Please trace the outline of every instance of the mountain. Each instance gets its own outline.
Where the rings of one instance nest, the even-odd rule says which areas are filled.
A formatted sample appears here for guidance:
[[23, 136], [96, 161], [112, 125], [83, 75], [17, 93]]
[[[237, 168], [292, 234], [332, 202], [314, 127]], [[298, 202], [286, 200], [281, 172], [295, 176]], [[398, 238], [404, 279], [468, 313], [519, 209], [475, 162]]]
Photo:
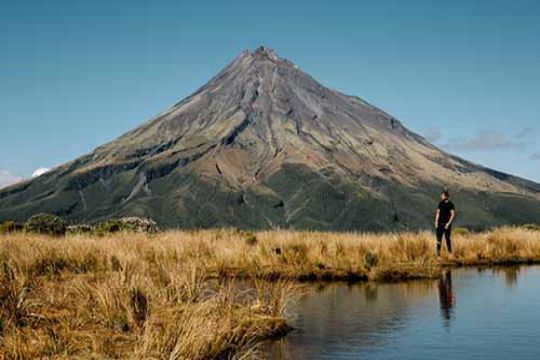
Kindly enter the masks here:
[[438, 194], [442, 188], [449, 187], [458, 206], [460, 224], [476, 227], [533, 222], [540, 220], [540, 185], [529, 181], [480, 166], [451, 155], [433, 146], [422, 137], [408, 130], [399, 120], [359, 98], [324, 87], [290, 61], [278, 57], [274, 51], [260, 46], [255, 52], [244, 51], [212, 79], [190, 96], [133, 130], [81, 157], [58, 167], [36, 178], [0, 191], [0, 219], [23, 220], [37, 212], [49, 212], [77, 221], [90, 222], [112, 217], [133, 216], [149, 217], [166, 227], [199, 228], [230, 226], [245, 228], [298, 228], [338, 230], [376, 230], [431, 228]]

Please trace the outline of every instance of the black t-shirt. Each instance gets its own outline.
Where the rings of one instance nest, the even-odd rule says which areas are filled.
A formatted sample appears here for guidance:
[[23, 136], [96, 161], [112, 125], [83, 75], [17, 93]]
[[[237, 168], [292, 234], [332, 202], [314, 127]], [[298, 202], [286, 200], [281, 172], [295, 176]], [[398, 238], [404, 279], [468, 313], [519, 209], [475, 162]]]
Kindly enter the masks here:
[[455, 210], [455, 208], [454, 204], [450, 201], [441, 201], [438, 206], [439, 211], [440, 209], [439, 216], [439, 223], [442, 224], [447, 224], [451, 217], [451, 210]]

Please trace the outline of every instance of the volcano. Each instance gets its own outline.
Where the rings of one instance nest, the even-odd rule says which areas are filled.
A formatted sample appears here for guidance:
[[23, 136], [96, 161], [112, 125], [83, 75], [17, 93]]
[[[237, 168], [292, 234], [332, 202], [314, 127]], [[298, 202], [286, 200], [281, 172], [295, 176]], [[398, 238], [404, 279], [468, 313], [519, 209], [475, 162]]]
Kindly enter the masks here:
[[540, 218], [540, 185], [529, 181], [477, 165], [444, 152], [407, 128], [396, 118], [358, 97], [346, 95], [323, 86], [288, 60], [280, 58], [272, 49], [261, 47], [252, 52], [244, 51], [212, 79], [193, 94], [131, 131], [83, 156], [35, 178], [0, 191], [0, 220], [23, 220], [36, 213], [48, 212], [79, 222], [92, 222], [115, 217], [136, 216], [152, 218], [166, 228], [209, 228], [226, 226], [256, 229], [286, 228], [324, 230], [368, 230], [373, 231], [428, 228], [432, 226], [438, 192], [448, 187], [458, 208], [461, 225], [483, 228], [496, 225], [535, 222]]

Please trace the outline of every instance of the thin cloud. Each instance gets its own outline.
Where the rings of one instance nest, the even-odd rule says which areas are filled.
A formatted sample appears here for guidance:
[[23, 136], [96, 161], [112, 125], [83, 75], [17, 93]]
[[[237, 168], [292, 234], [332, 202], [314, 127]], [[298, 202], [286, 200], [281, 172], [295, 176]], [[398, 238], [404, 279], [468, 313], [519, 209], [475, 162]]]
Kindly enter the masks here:
[[484, 130], [477, 133], [475, 137], [469, 139], [453, 138], [444, 146], [450, 148], [458, 148], [470, 150], [483, 150], [506, 149], [521, 149], [526, 146], [526, 142], [523, 138], [528, 134], [527, 128], [521, 131], [517, 134], [513, 136], [506, 135], [497, 130]]
[[528, 137], [532, 132], [533, 134], [534, 130], [532, 127], [526, 127], [514, 135], [514, 139], [522, 139]]
[[535, 153], [531, 155], [531, 159], [536, 161], [540, 161], [540, 151], [539, 153]]
[[21, 181], [25, 179], [24, 178], [20, 176], [14, 174], [6, 170], [1, 170], [0, 168], [0, 188], [7, 187], [7, 186], [12, 185]]
[[434, 143], [438, 141], [442, 138], [442, 133], [440, 129], [440, 128], [435, 127], [431, 127], [425, 132], [424, 136], [428, 141]]
[[[0, 169], [0, 188], [3, 188], [23, 181], [29, 179], [26, 177], [20, 176], [12, 173], [12, 172], [6, 170]], [[37, 177], [42, 175], [50, 171], [50, 168], [43, 167], [39, 167], [33, 172], [32, 177]]]

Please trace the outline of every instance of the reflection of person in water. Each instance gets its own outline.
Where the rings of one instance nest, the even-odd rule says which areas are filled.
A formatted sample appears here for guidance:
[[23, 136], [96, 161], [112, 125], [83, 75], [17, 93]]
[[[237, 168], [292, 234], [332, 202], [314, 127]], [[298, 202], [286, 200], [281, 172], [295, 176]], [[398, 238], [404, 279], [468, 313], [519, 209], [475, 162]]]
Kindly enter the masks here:
[[449, 325], [452, 316], [453, 310], [455, 303], [455, 296], [453, 291], [451, 274], [450, 270], [446, 270], [443, 274], [438, 283], [439, 298], [441, 313], [445, 325]]

